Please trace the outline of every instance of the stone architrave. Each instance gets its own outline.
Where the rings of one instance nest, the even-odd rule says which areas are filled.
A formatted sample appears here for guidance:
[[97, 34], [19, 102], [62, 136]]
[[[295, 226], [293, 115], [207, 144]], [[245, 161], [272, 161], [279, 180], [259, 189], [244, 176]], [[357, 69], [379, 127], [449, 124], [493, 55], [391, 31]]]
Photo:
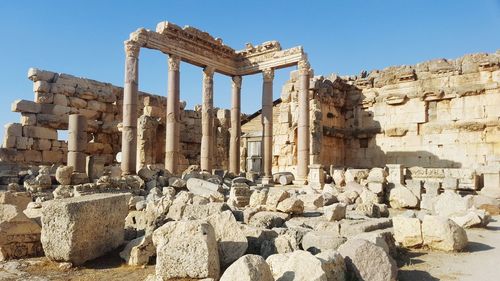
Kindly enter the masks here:
[[267, 184], [271, 183], [272, 179], [272, 157], [273, 159], [272, 150], [273, 128], [273, 88], [274, 70], [270, 68], [263, 71], [263, 83], [262, 106], [262, 113], [263, 139], [262, 143], [263, 159], [263, 172], [262, 183]]
[[126, 62], [125, 63], [125, 82], [123, 96], [123, 116], [122, 139], [122, 145], [121, 168], [123, 174], [134, 174], [136, 171], [137, 149], [137, 115], [138, 93], [138, 68], [140, 47], [136, 42], [130, 41], [125, 41]]
[[298, 63], [299, 77], [299, 81], [298, 106], [299, 112], [297, 138], [297, 183], [305, 184], [308, 175], [310, 140], [309, 101], [309, 83], [310, 67], [308, 61], [301, 61]]
[[171, 173], [176, 175], [179, 161], [179, 138], [180, 116], [180, 109], [179, 105], [180, 93], [180, 57], [171, 55], [168, 60], [169, 67], [168, 74], [168, 91], [167, 104], [166, 127], [166, 136], [165, 169]]
[[85, 173], [86, 164], [85, 153], [87, 146], [87, 120], [85, 116], [77, 114], [73, 114], [69, 116], [68, 135], [68, 157], [67, 162], [68, 166], [72, 166], [75, 172]]
[[232, 95], [231, 118], [230, 145], [229, 155], [230, 159], [229, 164], [229, 171], [235, 175], [238, 175], [240, 172], [240, 147], [241, 125], [241, 86], [242, 80], [241, 76], [233, 76], [232, 81]]
[[214, 67], [205, 67], [203, 71], [202, 108], [201, 114], [202, 116], [202, 131], [201, 148], [200, 165], [202, 171], [212, 171], [213, 146], [213, 129], [214, 125], [213, 116], [213, 81]]

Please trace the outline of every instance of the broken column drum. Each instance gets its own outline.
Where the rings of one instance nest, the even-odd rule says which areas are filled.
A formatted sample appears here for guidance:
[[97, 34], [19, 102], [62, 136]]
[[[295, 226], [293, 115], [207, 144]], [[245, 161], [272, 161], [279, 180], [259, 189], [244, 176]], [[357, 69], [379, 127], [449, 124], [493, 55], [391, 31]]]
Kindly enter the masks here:
[[69, 116], [68, 133], [68, 157], [67, 162], [68, 166], [72, 166], [75, 172], [84, 173], [86, 172], [86, 156], [85, 152], [87, 148], [87, 120], [85, 116], [77, 114], [73, 114]]

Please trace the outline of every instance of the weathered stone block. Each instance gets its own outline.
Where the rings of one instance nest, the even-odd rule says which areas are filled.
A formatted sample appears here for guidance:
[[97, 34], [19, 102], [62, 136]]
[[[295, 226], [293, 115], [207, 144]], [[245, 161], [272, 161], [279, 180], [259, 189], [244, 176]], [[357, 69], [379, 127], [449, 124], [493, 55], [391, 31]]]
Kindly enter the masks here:
[[214, 229], [209, 223], [199, 220], [189, 221], [168, 222], [153, 232], [153, 242], [156, 247], [157, 256], [156, 261], [156, 277], [169, 280], [179, 278], [196, 278], [194, 279], [209, 278], [218, 279], [220, 274], [219, 257], [216, 238]]
[[86, 196], [51, 201], [43, 208], [42, 215], [42, 228], [41, 241], [46, 256], [52, 260], [70, 262], [77, 265], [96, 258], [116, 248], [122, 244], [124, 240], [124, 229], [125, 221], [128, 211], [128, 207], [129, 195], [123, 194], [95, 194]]
[[57, 140], [57, 130], [49, 128], [33, 126], [23, 126], [23, 135], [24, 137], [37, 138], [46, 139]]
[[39, 113], [41, 110], [41, 104], [38, 104], [34, 102], [26, 100], [17, 100], [12, 103], [11, 107], [11, 111], [16, 112], [35, 113]]

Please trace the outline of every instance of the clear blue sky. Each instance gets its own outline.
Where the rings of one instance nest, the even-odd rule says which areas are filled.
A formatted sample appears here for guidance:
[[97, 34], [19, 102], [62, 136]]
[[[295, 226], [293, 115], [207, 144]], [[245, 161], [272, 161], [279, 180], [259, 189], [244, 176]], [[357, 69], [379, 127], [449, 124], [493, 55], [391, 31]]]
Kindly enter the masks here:
[[[467, 53], [482, 52], [494, 52], [500, 48], [500, 0], [450, 0], [332, 1], [272, 1], [268, 0], [242, 1], [176, 1], [84, 0], [9, 1], [0, 1], [0, 103], [1, 109], [0, 124], [19, 121], [19, 114], [10, 112], [10, 105], [14, 99], [33, 99], [32, 84], [26, 77], [28, 67], [34, 67], [81, 76], [122, 85], [124, 62], [123, 41], [140, 26], [153, 30], [158, 22], [168, 20], [181, 26], [189, 25], [205, 30], [235, 49], [242, 49], [247, 42], [257, 44], [270, 40], [279, 40], [283, 48], [303, 45], [316, 75], [341, 74], [357, 74], [362, 70], [380, 69], [391, 65], [412, 64], [436, 58], [455, 58]], [[140, 90], [165, 95], [167, 84], [167, 57], [159, 52], [142, 49], [140, 60]], [[188, 101], [188, 109], [201, 102], [201, 69], [187, 64], [181, 64], [181, 99]], [[261, 107], [261, 75], [244, 76], [242, 94], [242, 111], [250, 114]], [[215, 106], [228, 108], [230, 104], [230, 77], [215, 75]], [[289, 69], [283, 69], [276, 72], [274, 91], [275, 98], [279, 97], [282, 85], [288, 79]]]

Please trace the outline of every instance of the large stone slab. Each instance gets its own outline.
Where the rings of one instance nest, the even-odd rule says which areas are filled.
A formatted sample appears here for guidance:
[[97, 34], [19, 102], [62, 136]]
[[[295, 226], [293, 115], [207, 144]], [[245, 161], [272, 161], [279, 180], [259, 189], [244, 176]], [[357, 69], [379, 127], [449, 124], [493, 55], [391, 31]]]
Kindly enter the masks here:
[[198, 278], [196, 279], [209, 278], [218, 279], [220, 274], [219, 259], [216, 236], [214, 229], [208, 222], [201, 220], [188, 221], [168, 222], [153, 232], [153, 242], [156, 247], [157, 258], [156, 261], [156, 276], [157, 280], [167, 280], [179, 278]]
[[392, 218], [394, 231], [394, 237], [396, 241], [405, 247], [410, 247], [422, 245], [423, 241], [420, 219], [416, 218], [412, 218], [401, 216], [397, 216]]
[[309, 281], [327, 281], [327, 275], [323, 268], [323, 264], [321, 260], [306, 251], [299, 250], [291, 253], [270, 255], [266, 260], [270, 267], [275, 280], [286, 281], [298, 280]]
[[124, 240], [124, 233], [125, 219], [128, 213], [128, 207], [129, 195], [125, 194], [95, 194], [86, 196], [57, 200], [53, 200], [44, 207], [42, 213], [42, 224], [41, 241], [46, 256], [52, 260], [59, 261], [70, 262], [77, 265], [96, 258], [116, 248], [122, 244]]
[[213, 183], [202, 179], [194, 178], [189, 178], [186, 183], [187, 185], [187, 189], [191, 192], [196, 195], [207, 196], [215, 194], [220, 192], [222, 188], [219, 184]]
[[464, 229], [462, 228], [450, 219], [443, 217], [426, 215], [423, 220], [422, 225], [423, 240], [425, 245], [426, 245], [432, 249], [444, 251], [458, 251], [463, 249], [468, 243], [467, 235]]

